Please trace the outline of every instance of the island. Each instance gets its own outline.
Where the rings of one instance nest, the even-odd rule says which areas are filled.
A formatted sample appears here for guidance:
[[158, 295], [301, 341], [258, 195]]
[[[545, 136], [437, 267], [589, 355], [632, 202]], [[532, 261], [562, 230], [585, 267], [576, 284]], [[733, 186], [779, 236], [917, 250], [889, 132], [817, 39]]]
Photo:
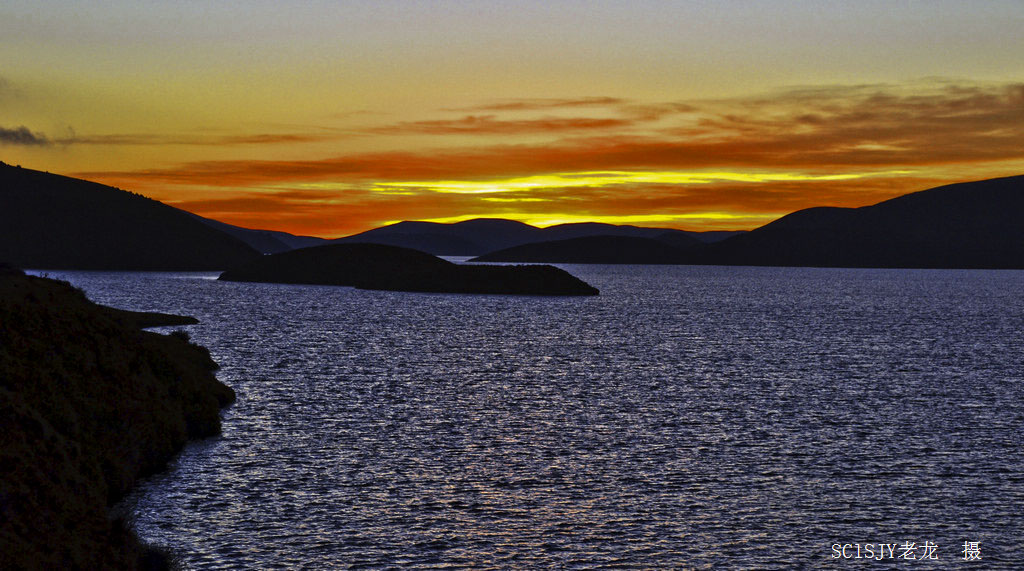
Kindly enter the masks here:
[[171, 567], [173, 556], [162, 549], [142, 544], [123, 517], [114, 517], [110, 510], [141, 477], [162, 470], [190, 439], [210, 437], [220, 432], [220, 410], [236, 398], [233, 391], [214, 377], [216, 366], [206, 349], [190, 342], [186, 332], [179, 330], [167, 336], [139, 329], [144, 326], [193, 323], [195, 319], [165, 314], [116, 310], [91, 303], [82, 291], [65, 282], [26, 275], [20, 270], [0, 264], [0, 569], [127, 569]]
[[417, 250], [388, 245], [361, 243], [343, 243], [305, 248], [266, 256], [223, 273], [218, 279], [228, 281], [351, 286], [361, 289], [416, 292], [568, 296], [598, 295], [598, 290], [561, 269], [547, 265], [510, 266], [504, 265], [460, 265]]

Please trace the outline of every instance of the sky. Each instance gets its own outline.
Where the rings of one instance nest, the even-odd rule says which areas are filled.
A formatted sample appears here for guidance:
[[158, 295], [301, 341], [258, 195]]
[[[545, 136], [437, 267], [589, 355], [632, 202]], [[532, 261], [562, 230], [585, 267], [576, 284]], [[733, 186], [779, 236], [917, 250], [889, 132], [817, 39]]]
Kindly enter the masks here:
[[335, 238], [403, 220], [451, 221], [497, 216], [539, 225], [586, 221], [706, 230], [755, 228], [790, 212], [812, 206], [860, 206], [951, 182], [1024, 174], [1024, 2], [1019, 0], [697, 1], [374, 1], [98, 2], [5, 0], [0, 6], [0, 161], [115, 185], [211, 218], [243, 226]]

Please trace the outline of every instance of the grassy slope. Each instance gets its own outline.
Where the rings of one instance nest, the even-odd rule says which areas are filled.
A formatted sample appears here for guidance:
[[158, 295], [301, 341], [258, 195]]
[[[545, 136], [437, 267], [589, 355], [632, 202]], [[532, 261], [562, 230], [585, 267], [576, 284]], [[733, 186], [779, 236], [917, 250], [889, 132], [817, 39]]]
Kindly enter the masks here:
[[217, 381], [212, 372], [217, 367], [205, 349], [189, 343], [184, 336], [167, 336], [139, 330], [102, 307], [89, 302], [82, 292], [63, 282], [28, 276], [0, 266], [0, 568], [137, 568], [147, 552], [130, 532], [108, 518], [108, 508], [128, 491], [139, 477], [162, 469], [190, 438], [208, 437], [219, 432], [219, 409], [234, 400], [234, 391]]

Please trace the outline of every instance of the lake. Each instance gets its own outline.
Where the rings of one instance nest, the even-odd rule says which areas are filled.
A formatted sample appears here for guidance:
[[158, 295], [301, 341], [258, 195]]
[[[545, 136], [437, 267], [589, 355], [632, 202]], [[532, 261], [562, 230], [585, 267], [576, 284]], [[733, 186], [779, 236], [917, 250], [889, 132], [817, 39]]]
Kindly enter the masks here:
[[[170, 548], [194, 569], [327, 567], [506, 568], [792, 568], [864, 563], [860, 558], [915, 555], [903, 564], [925, 568], [1012, 568], [1024, 558], [1024, 296], [1024, 272], [562, 265], [602, 291], [599, 297], [573, 298], [453, 295], [363, 291], [350, 288], [218, 282], [215, 274], [46, 272], [83, 288], [93, 301], [124, 308], [195, 315], [202, 324], [183, 328], [223, 366], [217, 376], [239, 392], [239, 401], [224, 413], [223, 436], [191, 445], [165, 472], [144, 482], [129, 501], [141, 537]], [[982, 560], [963, 561], [970, 547]]]

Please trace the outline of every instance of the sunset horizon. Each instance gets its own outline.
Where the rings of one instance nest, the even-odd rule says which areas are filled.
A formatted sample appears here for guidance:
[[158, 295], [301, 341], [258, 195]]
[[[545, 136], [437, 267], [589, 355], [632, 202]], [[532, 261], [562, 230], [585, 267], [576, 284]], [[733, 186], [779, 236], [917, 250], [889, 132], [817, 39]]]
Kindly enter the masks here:
[[309, 0], [303, 1], [7, 0], [0, 4], [0, 473], [0, 569], [819, 569], [842, 563], [1020, 569], [1024, 492], [1024, 51], [1024, 0], [744, 0]]
[[780, 3], [671, 6], [520, 2], [513, 5], [315, 3], [291, 10], [253, 2], [240, 12], [213, 5], [200, 9], [124, 3], [93, 10], [72, 10], [59, 3], [16, 4], [0, 9], [0, 52], [10, 64], [0, 72], [0, 161], [117, 186], [215, 220], [246, 227], [334, 238], [405, 220], [448, 222], [477, 218], [505, 218], [539, 226], [588, 221], [692, 230], [750, 230], [797, 210], [818, 206], [858, 207], [941, 185], [1024, 173], [1024, 51], [1015, 49], [1024, 12], [1012, 2], [992, 2], [973, 9], [955, 3], [921, 6]]

